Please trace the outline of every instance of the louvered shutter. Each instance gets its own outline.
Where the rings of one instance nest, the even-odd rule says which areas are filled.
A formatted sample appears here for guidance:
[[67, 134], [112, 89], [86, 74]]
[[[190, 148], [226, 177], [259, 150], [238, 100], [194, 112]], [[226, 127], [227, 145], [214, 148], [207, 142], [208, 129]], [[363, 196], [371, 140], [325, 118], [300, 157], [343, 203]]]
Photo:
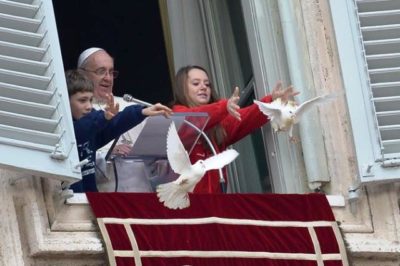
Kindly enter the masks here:
[[353, 132], [354, 140], [360, 172], [361, 182], [388, 181], [400, 179], [400, 0], [330, 0], [330, 3], [344, 82]]
[[62, 62], [53, 9], [51, 1], [40, 1], [24, 0], [14, 1], [0, 0], [0, 165], [3, 167], [21, 170], [31, 174], [49, 177], [54, 177], [71, 182], [76, 181], [81, 178], [78, 159]]

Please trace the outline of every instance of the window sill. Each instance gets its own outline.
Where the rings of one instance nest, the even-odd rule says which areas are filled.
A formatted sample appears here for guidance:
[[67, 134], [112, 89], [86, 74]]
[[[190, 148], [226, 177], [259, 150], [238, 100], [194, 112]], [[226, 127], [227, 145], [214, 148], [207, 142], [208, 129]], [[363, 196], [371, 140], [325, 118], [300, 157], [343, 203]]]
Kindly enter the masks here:
[[[72, 197], [66, 200], [66, 205], [88, 205], [89, 203], [88, 201], [85, 193], [74, 193]], [[345, 200], [343, 196], [341, 195], [326, 195], [327, 199], [331, 207], [345, 207]]]

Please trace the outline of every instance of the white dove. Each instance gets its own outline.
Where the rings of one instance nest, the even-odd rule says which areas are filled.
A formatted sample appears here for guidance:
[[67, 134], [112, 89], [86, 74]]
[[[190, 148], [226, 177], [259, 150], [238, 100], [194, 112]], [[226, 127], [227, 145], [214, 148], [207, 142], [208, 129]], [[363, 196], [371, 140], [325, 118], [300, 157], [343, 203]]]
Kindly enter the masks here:
[[215, 169], [220, 169], [231, 162], [239, 155], [237, 151], [230, 149], [206, 159], [207, 160], [199, 160], [192, 165], [190, 161], [189, 156], [182, 143], [178, 135], [174, 122], [172, 122], [169, 128], [167, 136], [167, 155], [170, 166], [174, 172], [181, 175], [174, 181], [157, 186], [157, 195], [160, 202], [164, 202], [164, 206], [165, 206], [171, 209], [182, 209], [188, 207], [190, 204], [188, 192], [192, 192], [197, 184], [208, 170]]
[[275, 132], [282, 131], [288, 131], [289, 135], [290, 141], [294, 142], [296, 139], [293, 135], [293, 125], [298, 123], [305, 112], [311, 109], [315, 104], [319, 104], [324, 103], [329, 100], [335, 97], [333, 94], [329, 94], [325, 95], [316, 97], [304, 102], [300, 105], [298, 105], [293, 101], [289, 101], [286, 103], [282, 102], [281, 98], [277, 98], [277, 99], [270, 103], [266, 103], [255, 100], [254, 99], [254, 103], [258, 105], [261, 112], [270, 118], [271, 125]]

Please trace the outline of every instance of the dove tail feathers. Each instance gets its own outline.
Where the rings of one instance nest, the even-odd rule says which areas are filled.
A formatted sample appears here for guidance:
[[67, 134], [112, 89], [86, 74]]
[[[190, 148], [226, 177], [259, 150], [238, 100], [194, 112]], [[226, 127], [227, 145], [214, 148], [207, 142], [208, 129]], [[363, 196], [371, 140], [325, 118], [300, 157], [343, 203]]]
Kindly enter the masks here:
[[189, 196], [187, 192], [186, 191], [181, 189], [179, 185], [173, 182], [168, 183], [162, 184], [157, 187], [157, 195], [159, 199], [159, 201], [164, 203], [164, 207], [165, 206], [171, 209], [181, 209], [186, 208], [190, 206]]
[[342, 93], [332, 92], [334, 93], [330, 93], [328, 94], [322, 95], [323, 100], [332, 100], [337, 98], [342, 95], [340, 94]]

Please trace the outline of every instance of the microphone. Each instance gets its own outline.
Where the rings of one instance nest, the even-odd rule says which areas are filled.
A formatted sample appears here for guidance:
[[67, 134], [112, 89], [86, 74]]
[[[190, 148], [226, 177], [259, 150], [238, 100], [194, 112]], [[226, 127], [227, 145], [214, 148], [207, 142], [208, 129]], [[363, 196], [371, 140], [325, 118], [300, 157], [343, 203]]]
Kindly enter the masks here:
[[154, 105], [152, 104], [135, 98], [129, 94], [124, 94], [123, 96], [123, 100], [127, 102], [132, 102], [142, 105], [149, 107]]

